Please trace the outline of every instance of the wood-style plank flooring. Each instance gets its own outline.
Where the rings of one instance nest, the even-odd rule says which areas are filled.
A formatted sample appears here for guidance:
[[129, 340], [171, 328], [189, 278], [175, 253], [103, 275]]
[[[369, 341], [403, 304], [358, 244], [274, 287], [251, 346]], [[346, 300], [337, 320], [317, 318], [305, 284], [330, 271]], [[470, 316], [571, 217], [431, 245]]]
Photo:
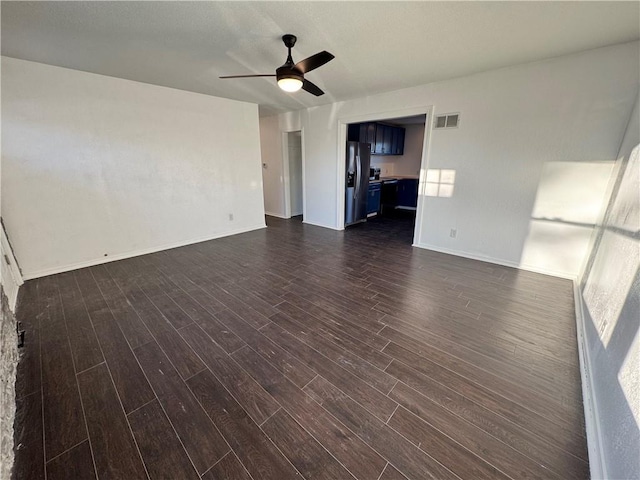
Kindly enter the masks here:
[[589, 475], [584, 427], [571, 281], [412, 248], [412, 218], [380, 219], [339, 232], [291, 221], [269, 218], [267, 229], [29, 281], [21, 289], [18, 316], [27, 333], [17, 381], [16, 454], [15, 479], [276, 479], [301, 478], [310, 479], [584, 479]]

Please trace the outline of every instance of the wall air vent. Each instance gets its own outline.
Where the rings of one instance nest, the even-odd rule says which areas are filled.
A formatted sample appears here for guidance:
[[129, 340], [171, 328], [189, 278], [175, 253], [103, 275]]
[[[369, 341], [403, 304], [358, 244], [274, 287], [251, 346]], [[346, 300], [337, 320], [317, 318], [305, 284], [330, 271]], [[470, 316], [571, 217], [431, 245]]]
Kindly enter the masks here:
[[436, 116], [435, 120], [434, 129], [455, 128], [459, 127], [459, 113], [451, 113], [453, 114], [448, 114]]

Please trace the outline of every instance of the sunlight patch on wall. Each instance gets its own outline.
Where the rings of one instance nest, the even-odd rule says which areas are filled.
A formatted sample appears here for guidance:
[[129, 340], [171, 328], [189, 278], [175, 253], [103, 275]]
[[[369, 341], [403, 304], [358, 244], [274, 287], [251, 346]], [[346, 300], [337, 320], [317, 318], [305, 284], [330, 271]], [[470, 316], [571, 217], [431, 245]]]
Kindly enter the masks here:
[[536, 199], [531, 217], [575, 223], [595, 224], [601, 212], [604, 196], [615, 161], [606, 162], [547, 162], [543, 167], [537, 192]]
[[640, 203], [639, 199], [640, 185], [640, 146], [637, 146], [631, 154], [614, 203], [607, 219], [599, 248], [604, 251], [617, 252], [617, 255], [600, 256], [595, 259], [590, 276], [597, 274], [598, 282], [587, 282], [583, 295], [586, 304], [590, 311], [603, 345], [607, 347], [631, 288], [640, 268], [640, 247], [638, 239], [640, 232]]
[[439, 197], [444, 197], [448, 198], [453, 196], [456, 172], [454, 169], [428, 169], [426, 173], [425, 194], [426, 196]]
[[598, 281], [587, 284], [583, 293], [583, 297], [592, 317], [600, 338], [606, 349], [610, 341], [618, 319], [631, 289], [636, 275], [640, 266], [640, 253], [637, 240], [611, 231], [604, 231], [599, 248], [611, 252], [618, 252], [618, 255], [598, 256], [595, 260], [591, 271], [598, 274]]
[[587, 250], [593, 229], [606, 203], [605, 195], [610, 177], [613, 170], [614, 161], [601, 162], [545, 162], [541, 173], [527, 238], [524, 244], [520, 265], [535, 265], [540, 268], [571, 275], [577, 274]]

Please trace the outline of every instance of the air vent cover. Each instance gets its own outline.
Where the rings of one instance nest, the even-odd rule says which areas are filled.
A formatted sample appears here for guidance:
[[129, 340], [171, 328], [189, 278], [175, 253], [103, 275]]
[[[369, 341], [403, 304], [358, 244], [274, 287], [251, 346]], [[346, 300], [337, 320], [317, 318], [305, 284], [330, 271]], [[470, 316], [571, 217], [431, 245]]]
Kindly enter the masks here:
[[436, 129], [453, 128], [457, 128], [459, 125], [459, 113], [451, 113], [453, 114], [448, 114], [436, 116], [435, 121], [434, 128]]

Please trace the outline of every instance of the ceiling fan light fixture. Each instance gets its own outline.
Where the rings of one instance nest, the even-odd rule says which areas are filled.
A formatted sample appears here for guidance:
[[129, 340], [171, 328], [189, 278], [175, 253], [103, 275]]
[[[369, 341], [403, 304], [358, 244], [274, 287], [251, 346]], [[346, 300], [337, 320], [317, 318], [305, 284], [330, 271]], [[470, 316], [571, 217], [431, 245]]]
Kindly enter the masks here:
[[288, 77], [281, 78], [277, 81], [279, 87], [284, 91], [289, 92], [295, 92], [301, 89], [303, 82], [298, 78]]
[[302, 79], [305, 78], [288, 65], [284, 65], [277, 70], [276, 71], [276, 77], [278, 80], [278, 86], [286, 92], [296, 92], [302, 88]]

